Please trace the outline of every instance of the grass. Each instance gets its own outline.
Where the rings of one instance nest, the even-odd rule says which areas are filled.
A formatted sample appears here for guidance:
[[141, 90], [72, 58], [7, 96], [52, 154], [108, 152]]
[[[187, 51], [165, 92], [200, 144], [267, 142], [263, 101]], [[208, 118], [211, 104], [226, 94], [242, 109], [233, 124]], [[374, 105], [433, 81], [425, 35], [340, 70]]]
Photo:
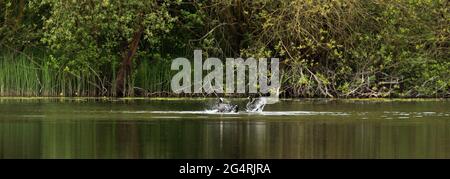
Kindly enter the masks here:
[[23, 57], [16, 58], [12, 55], [5, 55], [0, 60], [0, 96], [37, 96], [40, 87], [39, 70], [36, 66], [29, 62]]
[[0, 56], [0, 96], [22, 96], [26, 97], [39, 96], [96, 96], [99, 90], [96, 82], [96, 78], [93, 74], [87, 73], [74, 73], [64, 72], [58, 69], [54, 69], [45, 63], [45, 59], [33, 56], [29, 56], [21, 54], [8, 54]]
[[139, 66], [136, 73], [134, 85], [140, 92], [139, 96], [152, 96], [156, 96], [160, 95], [164, 93], [171, 93], [171, 87], [170, 85], [172, 76], [174, 75], [174, 71], [170, 70], [170, 61], [154, 60], [153, 61], [143, 60]]
[[[0, 54], [0, 97], [114, 97], [116, 87], [115, 83], [117, 67], [112, 64], [103, 76], [88, 71], [82, 72], [65, 72], [61, 69], [56, 69], [47, 64], [48, 60], [45, 54], [39, 55], [29, 55], [13, 53], [8, 53], [4, 54]], [[161, 97], [170, 96], [177, 97], [177, 95], [173, 94], [170, 87], [171, 78], [177, 72], [170, 69], [170, 61], [158, 60], [146, 60], [139, 63], [133, 76], [133, 80], [132, 84], [133, 96], [148, 97]], [[344, 98], [345, 100], [354, 101], [414, 101], [435, 100], [437, 99], [412, 98]], [[199, 93], [198, 98], [206, 97]], [[172, 100], [172, 97], [165, 100]], [[299, 100], [308, 100], [303, 98]]]
[[[0, 96], [8, 96], [12, 97], [16, 96], [27, 97], [73, 97], [82, 96], [87, 97], [110, 96], [114, 96], [115, 92], [116, 66], [112, 65], [106, 74], [103, 76], [87, 71], [79, 72], [66, 72], [61, 69], [55, 69], [49, 66], [45, 54], [36, 56], [30, 56], [23, 54], [9, 53], [7, 54], [0, 54]], [[152, 61], [143, 61], [136, 70], [131, 87], [137, 93], [131, 93], [137, 96], [159, 96], [170, 93], [170, 80], [175, 71], [171, 71], [169, 62], [161, 60], [156, 60]]]

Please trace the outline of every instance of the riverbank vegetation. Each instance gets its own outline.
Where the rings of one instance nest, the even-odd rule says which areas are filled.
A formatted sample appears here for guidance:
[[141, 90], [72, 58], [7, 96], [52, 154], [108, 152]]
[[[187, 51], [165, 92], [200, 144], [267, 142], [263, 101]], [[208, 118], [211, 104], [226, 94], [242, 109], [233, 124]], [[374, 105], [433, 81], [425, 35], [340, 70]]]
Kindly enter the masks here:
[[174, 72], [170, 70], [171, 60], [178, 57], [193, 59], [193, 49], [202, 49], [205, 57], [217, 57], [223, 59], [230, 57], [277, 57], [281, 59], [282, 81], [282, 96], [291, 97], [450, 97], [450, 22], [449, 3], [445, 0], [375, 0], [371, 1], [345, 0], [314, 1], [308, 0], [273, 1], [269, 0], [160, 0], [156, 1], [124, 0], [79, 0], [67, 1], [45, 0], [2, 0], [0, 4], [0, 96], [173, 96], [170, 90], [170, 81]]

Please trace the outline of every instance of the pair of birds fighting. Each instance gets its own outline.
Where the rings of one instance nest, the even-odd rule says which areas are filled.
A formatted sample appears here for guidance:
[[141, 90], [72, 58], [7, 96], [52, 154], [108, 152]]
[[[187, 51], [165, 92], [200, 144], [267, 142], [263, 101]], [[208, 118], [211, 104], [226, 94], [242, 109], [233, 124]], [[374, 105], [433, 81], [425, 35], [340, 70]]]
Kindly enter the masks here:
[[[237, 113], [239, 110], [239, 106], [235, 104], [227, 103], [225, 102], [223, 98], [218, 98], [217, 102], [216, 103], [213, 107], [214, 110], [217, 110], [217, 112], [225, 113], [229, 113], [232, 112]], [[262, 110], [264, 107], [265, 103], [261, 102], [263, 101], [262, 98], [258, 98], [248, 97], [247, 99], [249, 100], [247, 104], [246, 105], [246, 111], [249, 112], [256, 112]]]

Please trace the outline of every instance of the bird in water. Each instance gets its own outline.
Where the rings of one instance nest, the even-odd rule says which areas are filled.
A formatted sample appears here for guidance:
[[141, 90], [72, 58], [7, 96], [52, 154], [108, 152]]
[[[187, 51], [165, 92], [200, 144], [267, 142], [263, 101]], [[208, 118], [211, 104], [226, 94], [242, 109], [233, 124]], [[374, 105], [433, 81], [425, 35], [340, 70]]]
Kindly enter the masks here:
[[278, 102], [280, 100], [278, 99], [280, 92], [280, 87], [276, 88], [272, 88], [270, 91], [270, 96], [266, 97], [252, 98], [254, 97], [250, 96], [247, 99], [249, 100], [246, 106], [246, 111], [249, 112], [261, 112], [263, 111], [266, 104], [273, 104]]
[[249, 100], [246, 106], [246, 111], [249, 112], [261, 112], [264, 108], [266, 104], [266, 99], [261, 97], [262, 98], [254, 98], [250, 96], [247, 99]]
[[213, 109], [216, 110], [218, 111], [216, 112], [227, 113], [234, 112], [234, 113], [238, 112], [239, 108], [238, 109], [238, 105], [234, 105], [229, 103], [225, 103], [223, 98], [219, 98], [215, 105], [214, 105]]

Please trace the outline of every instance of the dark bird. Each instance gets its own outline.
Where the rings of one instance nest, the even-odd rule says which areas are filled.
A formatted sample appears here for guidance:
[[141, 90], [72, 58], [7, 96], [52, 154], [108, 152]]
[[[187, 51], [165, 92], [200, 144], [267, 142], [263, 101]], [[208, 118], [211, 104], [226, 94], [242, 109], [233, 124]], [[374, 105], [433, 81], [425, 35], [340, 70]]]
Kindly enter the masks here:
[[234, 112], [238, 112], [239, 108], [238, 109], [238, 105], [234, 105], [229, 103], [225, 103], [223, 99], [224, 98], [219, 98], [215, 105], [214, 105], [213, 109], [216, 110], [217, 110], [217, 112], [225, 113]]

